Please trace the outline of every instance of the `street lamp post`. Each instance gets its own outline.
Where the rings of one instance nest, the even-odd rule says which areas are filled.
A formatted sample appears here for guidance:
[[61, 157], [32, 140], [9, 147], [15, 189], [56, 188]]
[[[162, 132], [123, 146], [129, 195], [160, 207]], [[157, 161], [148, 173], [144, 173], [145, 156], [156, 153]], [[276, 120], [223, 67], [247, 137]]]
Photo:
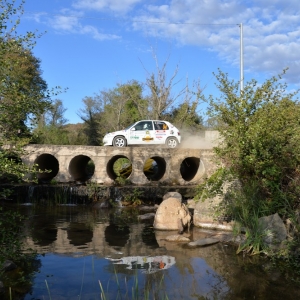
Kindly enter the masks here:
[[239, 24], [240, 30], [240, 94], [242, 94], [244, 87], [244, 74], [243, 67], [244, 69], [243, 54], [243, 24], [241, 23]]

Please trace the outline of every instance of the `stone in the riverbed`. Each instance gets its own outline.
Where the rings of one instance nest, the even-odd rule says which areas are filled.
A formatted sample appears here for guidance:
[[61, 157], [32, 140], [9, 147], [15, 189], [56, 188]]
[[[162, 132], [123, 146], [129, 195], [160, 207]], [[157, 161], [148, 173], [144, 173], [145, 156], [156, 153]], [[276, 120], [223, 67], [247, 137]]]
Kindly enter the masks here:
[[162, 201], [157, 210], [155, 216], [153, 225], [155, 229], [164, 230], [178, 230], [179, 233], [182, 233], [185, 228], [190, 226], [191, 220], [191, 216], [189, 211], [187, 207], [177, 198], [170, 197]]
[[15, 263], [9, 260], [6, 260], [1, 267], [1, 270], [4, 271], [10, 271], [16, 269], [17, 267]]
[[138, 220], [146, 220], [153, 219], [155, 217], [155, 213], [145, 213], [147, 214], [140, 215], [138, 216]]
[[266, 216], [259, 218], [258, 222], [261, 229], [263, 233], [263, 241], [265, 245], [266, 245], [274, 251], [276, 251], [283, 247], [285, 242], [287, 238], [287, 231], [284, 223], [278, 214], [278, 213], [272, 215]]
[[199, 239], [199, 240], [188, 243], [188, 246], [193, 247], [201, 247], [215, 244], [220, 242], [220, 240], [215, 238], [202, 238], [204, 239]]
[[156, 206], [142, 206], [138, 208], [140, 212], [141, 211], [156, 211], [158, 207], [158, 205], [154, 205]]
[[182, 195], [180, 193], [176, 192], [168, 192], [162, 197], [164, 198], [161, 200], [165, 200], [169, 198], [175, 198], [179, 200], [181, 203], [182, 201]]
[[166, 237], [167, 242], [168, 241], [177, 242], [190, 242], [190, 239], [187, 237], [179, 234], [177, 235], [170, 235]]

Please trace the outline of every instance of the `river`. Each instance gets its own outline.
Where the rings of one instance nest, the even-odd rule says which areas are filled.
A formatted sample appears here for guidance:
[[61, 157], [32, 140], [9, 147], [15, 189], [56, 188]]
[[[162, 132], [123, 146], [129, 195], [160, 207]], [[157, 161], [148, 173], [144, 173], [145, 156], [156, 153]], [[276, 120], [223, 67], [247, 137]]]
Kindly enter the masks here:
[[[31, 284], [21, 297], [25, 300], [51, 300], [130, 299], [231, 299], [235, 300], [244, 299], [300, 299], [300, 287], [278, 269], [272, 267], [272, 263], [265, 258], [257, 256], [249, 258], [235, 253], [235, 247], [221, 243], [206, 247], [188, 248], [185, 243], [166, 242], [165, 237], [175, 232], [155, 231], [152, 227], [152, 221], [139, 222], [137, 217], [140, 212], [136, 209], [121, 208], [111, 209], [97, 209], [83, 205], [48, 206], [36, 205], [13, 205], [12, 209], [17, 210], [28, 217], [24, 225], [24, 245], [37, 251], [38, 266], [32, 277]], [[189, 234], [192, 241], [207, 236], [210, 232], [193, 227]]]

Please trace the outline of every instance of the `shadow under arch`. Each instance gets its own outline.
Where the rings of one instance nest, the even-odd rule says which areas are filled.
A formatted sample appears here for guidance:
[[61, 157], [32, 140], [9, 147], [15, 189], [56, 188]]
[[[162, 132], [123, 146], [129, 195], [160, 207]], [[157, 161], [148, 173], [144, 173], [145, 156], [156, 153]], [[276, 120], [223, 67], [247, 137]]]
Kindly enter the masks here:
[[196, 157], [186, 157], [182, 162], [180, 166], [180, 173], [182, 177], [185, 181], [191, 181], [196, 175], [198, 171], [200, 164], [200, 158]]
[[95, 166], [93, 160], [89, 157], [85, 155], [77, 155], [71, 159], [69, 166], [69, 172], [72, 177], [75, 181], [86, 181], [90, 179], [94, 174], [95, 170]]
[[164, 175], [166, 171], [166, 162], [164, 158], [158, 156], [154, 156], [149, 158], [145, 161], [143, 168], [143, 171], [148, 180], [153, 181], [159, 181]]
[[35, 159], [34, 164], [38, 165], [35, 170], [40, 170], [43, 172], [41, 173], [37, 173], [37, 178], [39, 181], [46, 182], [50, 181], [58, 174], [59, 170], [59, 162], [53, 155], [46, 153], [40, 155]]
[[105, 239], [108, 244], [113, 247], [124, 247], [129, 239], [130, 231], [130, 229], [128, 225], [124, 225], [122, 226], [114, 224], [109, 224], [105, 229]]
[[70, 223], [67, 230], [67, 234], [70, 244], [74, 245], [75, 246], [79, 246], [84, 245], [91, 242], [93, 238], [93, 232], [86, 224], [77, 222], [74, 222]]

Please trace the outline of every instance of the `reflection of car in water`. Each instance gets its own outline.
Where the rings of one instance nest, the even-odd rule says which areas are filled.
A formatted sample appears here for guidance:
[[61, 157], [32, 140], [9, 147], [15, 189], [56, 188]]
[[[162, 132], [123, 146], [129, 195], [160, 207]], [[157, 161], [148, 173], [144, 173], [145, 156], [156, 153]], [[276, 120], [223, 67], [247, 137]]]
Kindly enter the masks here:
[[106, 134], [103, 139], [104, 146], [125, 147], [131, 145], [165, 145], [170, 148], [174, 148], [178, 146], [181, 142], [181, 138], [179, 130], [172, 124], [170, 122], [157, 120], [143, 120], [135, 123], [126, 128], [126, 129]]
[[149, 273], [155, 273], [155, 272], [170, 268], [173, 264], [174, 266], [176, 262], [175, 257], [163, 255], [164, 256], [153, 256], [155, 257], [147, 256], [133, 256], [125, 257], [118, 259], [107, 258], [115, 264], [122, 264], [127, 265], [127, 269], [131, 269], [133, 270], [140, 269], [144, 271], [142, 272]]

